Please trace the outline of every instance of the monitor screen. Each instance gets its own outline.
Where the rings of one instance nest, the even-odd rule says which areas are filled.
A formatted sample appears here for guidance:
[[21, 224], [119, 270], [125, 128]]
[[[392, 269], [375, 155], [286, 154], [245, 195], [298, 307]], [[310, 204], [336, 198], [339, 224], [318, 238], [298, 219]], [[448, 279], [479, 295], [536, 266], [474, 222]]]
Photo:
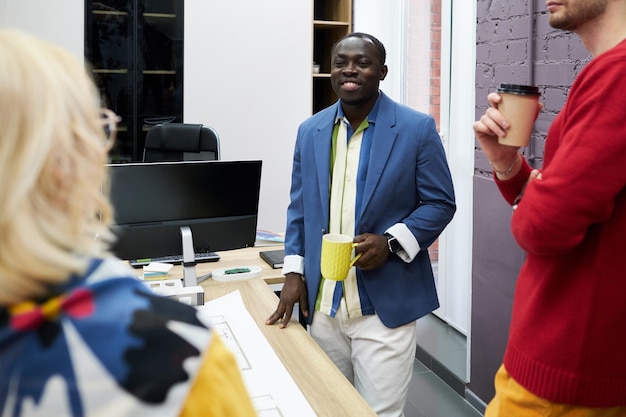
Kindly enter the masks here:
[[118, 238], [112, 249], [114, 254], [120, 258], [130, 260], [183, 254], [180, 227], [187, 226], [191, 229], [195, 252], [211, 252], [254, 246], [256, 233], [262, 161], [199, 161], [113, 164], [108, 165], [111, 179], [110, 197], [114, 208], [115, 225], [112, 227]]

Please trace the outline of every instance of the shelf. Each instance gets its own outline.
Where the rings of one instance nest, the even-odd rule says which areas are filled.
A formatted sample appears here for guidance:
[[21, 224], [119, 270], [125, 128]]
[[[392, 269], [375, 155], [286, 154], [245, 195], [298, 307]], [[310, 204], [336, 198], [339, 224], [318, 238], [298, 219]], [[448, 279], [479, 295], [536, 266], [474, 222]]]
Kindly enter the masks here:
[[[128, 69], [93, 69], [93, 73], [104, 74], [124, 74], [128, 73]], [[176, 70], [142, 70], [143, 74], [148, 75], [176, 75]]]
[[160, 18], [169, 19], [175, 19], [177, 15], [173, 14], [159, 13], [143, 13], [143, 16], [146, 17]]
[[352, 21], [352, 0], [314, 0], [314, 20], [344, 21]]
[[145, 70], [144, 69], [143, 74], [148, 75], [175, 75], [177, 71], [173, 70]]
[[[94, 10], [93, 13], [94, 15], [105, 16], [129, 16], [128, 12], [115, 11], [101, 10]], [[166, 13], [153, 13], [147, 12], [142, 14], [145, 17], [155, 18], [168, 19], [176, 19], [176, 14]]]
[[128, 73], [128, 69], [93, 69], [93, 73], [100, 74], [126, 74]]
[[338, 99], [332, 88], [330, 81], [330, 63], [332, 46], [342, 37], [352, 31], [352, 0], [313, 0], [314, 11], [313, 20], [313, 52], [312, 61], [320, 66], [319, 72], [312, 73], [312, 94], [313, 98], [312, 111], [315, 113], [332, 104]]
[[330, 28], [339, 27], [350, 27], [350, 22], [338, 21], [315, 20], [314, 20], [313, 23], [315, 28], [322, 28], [326, 27]]
[[92, 73], [101, 97], [101, 105], [114, 111], [122, 117], [124, 126], [119, 126], [116, 142], [110, 154], [110, 160], [117, 162], [138, 162], [142, 160], [146, 131], [143, 124], [147, 119], [167, 117], [168, 121], [183, 122], [184, 32], [184, 0], [106, 0], [100, 1], [84, 0], [85, 58], [90, 64]]
[[128, 16], [128, 12], [113, 11], [105, 10], [93, 10], [93, 14], [95, 15], [106, 16]]

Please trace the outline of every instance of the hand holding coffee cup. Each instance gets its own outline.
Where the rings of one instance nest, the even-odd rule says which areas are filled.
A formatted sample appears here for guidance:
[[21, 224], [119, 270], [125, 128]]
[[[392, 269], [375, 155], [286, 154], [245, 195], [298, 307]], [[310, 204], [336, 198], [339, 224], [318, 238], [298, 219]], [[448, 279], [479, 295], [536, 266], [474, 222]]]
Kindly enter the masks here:
[[499, 137], [499, 143], [506, 145], [520, 147], [528, 146], [539, 107], [538, 101], [540, 95], [538, 87], [512, 84], [501, 84], [497, 91], [501, 96], [502, 100], [498, 105], [498, 109], [511, 125], [504, 137]]
[[326, 279], [338, 281], [345, 280], [350, 269], [360, 257], [360, 253], [353, 258], [352, 257], [353, 248], [359, 243], [353, 243], [353, 239], [349, 236], [340, 234], [326, 234], [322, 237], [321, 260], [321, 274]]

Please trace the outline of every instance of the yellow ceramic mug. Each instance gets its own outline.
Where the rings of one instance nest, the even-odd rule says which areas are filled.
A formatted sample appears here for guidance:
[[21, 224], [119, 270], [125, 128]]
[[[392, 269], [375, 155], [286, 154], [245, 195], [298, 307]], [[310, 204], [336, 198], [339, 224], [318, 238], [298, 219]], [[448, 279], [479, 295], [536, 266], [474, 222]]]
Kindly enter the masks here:
[[350, 269], [360, 257], [360, 252], [356, 257], [352, 258], [352, 253], [353, 249], [359, 243], [353, 243], [353, 239], [347, 235], [337, 234], [325, 234], [322, 238], [321, 261], [321, 274], [326, 279], [338, 281], [345, 280]]

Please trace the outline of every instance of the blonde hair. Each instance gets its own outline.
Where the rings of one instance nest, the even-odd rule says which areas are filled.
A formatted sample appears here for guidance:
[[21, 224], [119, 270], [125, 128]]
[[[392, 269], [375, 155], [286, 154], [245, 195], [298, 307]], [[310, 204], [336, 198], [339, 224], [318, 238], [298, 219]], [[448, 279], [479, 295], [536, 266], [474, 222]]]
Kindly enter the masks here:
[[51, 43], [13, 29], [2, 29], [0, 33], [0, 179], [0, 298], [0, 305], [7, 305], [44, 296], [49, 286], [66, 282], [72, 274], [85, 272], [89, 256], [107, 255], [107, 243], [113, 239], [109, 229], [112, 213], [108, 198], [108, 175], [105, 166], [108, 150], [100, 113], [98, 93], [82, 62], [65, 50]]

